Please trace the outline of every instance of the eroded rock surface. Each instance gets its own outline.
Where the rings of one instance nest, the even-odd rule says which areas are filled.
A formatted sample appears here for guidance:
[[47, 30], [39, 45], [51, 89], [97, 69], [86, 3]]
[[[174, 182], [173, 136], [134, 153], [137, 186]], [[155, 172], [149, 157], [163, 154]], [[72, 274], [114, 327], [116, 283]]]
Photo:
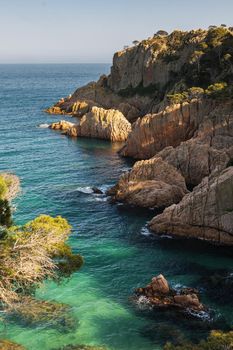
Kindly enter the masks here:
[[202, 312], [207, 310], [205, 306], [200, 302], [197, 290], [192, 288], [183, 288], [178, 291], [171, 288], [166, 280], [162, 274], [158, 276], [153, 278], [150, 284], [143, 288], [136, 289], [136, 298], [144, 297], [146, 298], [145, 302], [156, 308], [165, 309], [175, 309], [179, 311], [186, 312], [191, 312], [195, 313]]
[[102, 108], [96, 107], [92, 107], [91, 111], [84, 115], [77, 124], [71, 123], [66, 121], [62, 121], [55, 123], [51, 124], [50, 128], [57, 130], [63, 130], [67, 135], [77, 137], [85, 137], [105, 139], [113, 141], [117, 141], [121, 142], [126, 140], [128, 136], [131, 131], [131, 125], [121, 112], [117, 110], [111, 109], [106, 110]]
[[190, 193], [184, 196], [181, 202], [173, 205], [165, 209], [163, 213], [153, 218], [149, 225], [150, 229], [158, 234], [165, 233], [176, 236], [180, 236], [188, 238], [197, 238], [213, 242], [217, 244], [233, 245], [233, 166], [230, 166], [219, 174], [204, 178], [200, 184]]
[[164, 161], [160, 157], [156, 157], [149, 160], [147, 160], [136, 162], [132, 170], [122, 175], [117, 185], [108, 192], [117, 201], [122, 201], [132, 205], [153, 208], [164, 208], [174, 203], [178, 203], [187, 192], [188, 192], [186, 187], [184, 178], [176, 168]]

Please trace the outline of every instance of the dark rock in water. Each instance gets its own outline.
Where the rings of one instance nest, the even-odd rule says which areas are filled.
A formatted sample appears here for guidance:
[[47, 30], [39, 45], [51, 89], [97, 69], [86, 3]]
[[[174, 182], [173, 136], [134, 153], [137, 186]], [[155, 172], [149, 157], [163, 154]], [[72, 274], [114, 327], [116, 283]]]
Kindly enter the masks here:
[[154, 308], [167, 309], [172, 309], [193, 315], [203, 312], [207, 311], [207, 309], [200, 301], [198, 295], [198, 290], [191, 288], [184, 288], [178, 291], [171, 288], [166, 280], [162, 274], [158, 276], [153, 278], [150, 284], [143, 288], [139, 288], [135, 291], [137, 299], [140, 303], [140, 297], [144, 297], [146, 303], [147, 303]]
[[103, 194], [103, 192], [98, 188], [94, 186], [93, 188], [92, 186], [93, 193], [98, 194]]
[[0, 349], [3, 350], [27, 350], [24, 347], [20, 345], [15, 343], [8, 340], [0, 340]]

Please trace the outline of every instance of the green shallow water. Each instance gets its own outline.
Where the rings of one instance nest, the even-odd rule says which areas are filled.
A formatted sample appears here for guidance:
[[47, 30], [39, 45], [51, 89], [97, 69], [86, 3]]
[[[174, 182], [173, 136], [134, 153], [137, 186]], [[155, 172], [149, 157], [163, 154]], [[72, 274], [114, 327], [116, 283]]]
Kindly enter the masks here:
[[[204, 278], [217, 271], [231, 273], [233, 269], [232, 251], [209, 246], [202, 243], [161, 239], [148, 235], [146, 224], [154, 213], [137, 210], [127, 210], [122, 207], [109, 204], [104, 196], [100, 196], [90, 193], [90, 186], [97, 186], [104, 189], [113, 184], [122, 172], [127, 170], [133, 163], [128, 160], [120, 158], [117, 153], [120, 145], [98, 140], [71, 140], [51, 130], [37, 127], [40, 124], [49, 123], [60, 118], [44, 114], [42, 110], [61, 97], [69, 94], [77, 87], [97, 78], [109, 70], [109, 65], [0, 65], [0, 85], [1, 89], [0, 104], [0, 170], [11, 170], [21, 177], [22, 191], [14, 203], [17, 209], [14, 215], [15, 222], [21, 224], [43, 213], [63, 216], [69, 220], [73, 227], [70, 243], [75, 251], [80, 252], [85, 258], [84, 267], [70, 278], [59, 285], [47, 281], [36, 293], [37, 299], [52, 300], [68, 304], [71, 308], [74, 327], [66, 330], [46, 324], [35, 327], [24, 327], [19, 319], [9, 323], [2, 323], [0, 329], [0, 337], [11, 339], [33, 350], [52, 350], [68, 344], [100, 344], [116, 350], [158, 350], [166, 341], [184, 336], [192, 340], [197, 340], [206, 335], [211, 328], [230, 329], [233, 323], [232, 297], [219, 295], [219, 291], [207, 292]], [[135, 305], [130, 299], [134, 288], [145, 285], [157, 273], [164, 273], [174, 287], [178, 284], [199, 287], [202, 293], [203, 301], [216, 312], [213, 323], [181, 318], [171, 313], [153, 312]]]

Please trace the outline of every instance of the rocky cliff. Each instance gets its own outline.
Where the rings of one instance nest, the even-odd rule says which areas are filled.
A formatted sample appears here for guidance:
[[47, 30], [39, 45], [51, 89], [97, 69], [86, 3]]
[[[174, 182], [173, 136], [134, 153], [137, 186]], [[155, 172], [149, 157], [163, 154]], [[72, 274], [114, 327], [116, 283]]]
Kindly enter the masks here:
[[157, 233], [168, 233], [205, 239], [222, 244], [232, 244], [232, 206], [221, 204], [221, 211], [215, 201], [221, 202], [221, 193], [232, 193], [232, 173], [229, 169], [233, 162], [233, 34], [232, 28], [217, 27], [206, 30], [195, 30], [187, 32], [175, 31], [168, 35], [159, 33], [130, 47], [118, 52], [114, 56], [110, 75], [101, 77], [98, 82], [93, 82], [75, 91], [73, 95], [63, 98], [46, 111], [50, 113], [74, 115], [81, 118], [78, 123], [69, 125], [63, 122], [54, 124], [53, 128], [63, 130], [67, 135], [103, 138], [113, 141], [126, 141], [120, 152], [122, 156], [132, 157], [139, 160], [130, 171], [122, 175], [116, 185], [107, 192], [117, 201], [121, 201], [131, 205], [160, 209], [168, 207], [163, 213], [152, 220], [150, 228]]
[[162, 214], [157, 216], [149, 223], [149, 227], [158, 234], [165, 233], [177, 236], [197, 238], [220, 244], [233, 245], [233, 165], [216, 176], [207, 177], [190, 193], [183, 197], [182, 201], [178, 204], [173, 205], [164, 210]]

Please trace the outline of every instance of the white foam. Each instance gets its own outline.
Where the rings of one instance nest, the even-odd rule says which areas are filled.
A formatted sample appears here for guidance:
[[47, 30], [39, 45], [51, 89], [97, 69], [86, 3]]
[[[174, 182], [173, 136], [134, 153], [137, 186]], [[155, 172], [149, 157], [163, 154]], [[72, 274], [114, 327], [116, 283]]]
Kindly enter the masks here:
[[49, 128], [49, 124], [43, 123], [45, 124], [41, 124], [37, 126], [40, 128]]
[[140, 233], [145, 236], [150, 236], [152, 234], [148, 228], [146, 227], [144, 227], [142, 228]]
[[77, 187], [76, 190], [82, 193], [86, 194], [90, 194], [94, 193], [93, 189], [89, 186], [84, 186], [86, 187]]

